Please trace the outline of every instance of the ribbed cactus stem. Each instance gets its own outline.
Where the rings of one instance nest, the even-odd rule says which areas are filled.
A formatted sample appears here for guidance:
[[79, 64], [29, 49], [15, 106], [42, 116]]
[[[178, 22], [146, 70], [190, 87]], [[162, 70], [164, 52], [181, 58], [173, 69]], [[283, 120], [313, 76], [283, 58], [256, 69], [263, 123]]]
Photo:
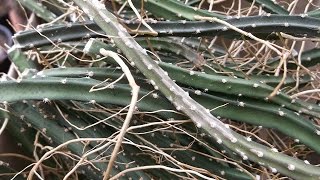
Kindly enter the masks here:
[[[234, 132], [212, 115], [211, 115], [209, 110], [206, 109], [194, 100], [181, 88], [170, 79], [167, 73], [158, 66], [158, 64], [149, 57], [146, 50], [141, 47], [129, 34], [125, 28], [117, 22], [117, 18], [113, 14], [106, 10], [105, 6], [97, 0], [74, 0], [75, 3], [83, 9], [83, 11], [99, 25], [101, 29], [107, 33], [107, 36], [111, 38], [117, 46], [124, 54], [150, 81], [156, 90], [160, 90], [176, 107], [176, 109], [181, 111], [188, 115], [198, 128], [203, 128], [208, 134], [216, 139], [218, 143], [222, 143], [234, 151], [239, 150], [247, 155], [250, 160], [263, 163], [267, 166], [271, 166], [277, 169], [284, 174], [294, 177], [301, 177], [318, 178], [320, 175], [319, 170], [317, 167], [310, 165], [306, 165], [301, 161], [297, 159], [277, 153], [272, 153], [270, 149], [256, 143], [246, 141], [244, 137]], [[191, 75], [196, 75], [192, 70]]]
[[74, 0], [88, 15], [94, 19], [96, 23], [100, 26], [115, 43], [123, 52], [129, 60], [133, 61], [135, 65], [150, 81], [157, 91], [158, 89], [180, 110], [188, 115], [197, 125], [206, 129], [211, 132], [212, 130], [211, 126], [214, 126], [219, 133], [233, 141], [234, 137], [229, 129], [225, 128], [224, 124], [212, 115], [211, 115], [209, 111], [195, 101], [182, 89], [171, 80], [166, 72], [161, 69], [156, 62], [151, 59], [147, 54], [146, 48], [144, 49], [132, 38], [124, 27], [118, 23], [116, 17], [105, 9], [103, 4], [96, 0], [89, 0], [85, 1], [81, 0]]
[[46, 6], [44, 6], [40, 3], [34, 0], [17, 0], [18, 2], [28, 9], [33, 12], [39, 17], [43, 19], [48, 22], [55, 20], [57, 17], [57, 16], [46, 8]]

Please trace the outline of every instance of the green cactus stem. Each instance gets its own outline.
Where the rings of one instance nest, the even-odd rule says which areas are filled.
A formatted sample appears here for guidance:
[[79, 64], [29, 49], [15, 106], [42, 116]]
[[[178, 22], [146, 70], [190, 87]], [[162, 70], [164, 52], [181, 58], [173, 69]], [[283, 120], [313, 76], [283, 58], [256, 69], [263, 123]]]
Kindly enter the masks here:
[[107, 34], [123, 52], [129, 61], [133, 61], [135, 66], [149, 79], [153, 82], [155, 88], [160, 90], [176, 107], [190, 117], [192, 121], [196, 124], [198, 128], [202, 128], [209, 134], [225, 145], [239, 154], [245, 153], [248, 158], [256, 162], [265, 163], [266, 166], [270, 166], [276, 168], [279, 172], [292, 177], [306, 177], [315, 179], [320, 177], [319, 168], [311, 165], [307, 165], [300, 160], [279, 153], [275, 153], [270, 149], [256, 143], [248, 142], [245, 138], [229, 129], [220, 121], [209, 113], [205, 108], [196, 102], [169, 78], [166, 74], [147, 54], [145, 50], [134, 41], [127, 32], [125, 28], [117, 22], [117, 18], [105, 9], [103, 4], [96, 0], [75, 0], [73, 1], [85, 11]]
[[[266, 16], [254, 16], [228, 19], [225, 21], [236, 27], [257, 36], [264, 37], [272, 37], [271, 35], [275, 32], [282, 32], [296, 36], [319, 37], [318, 27], [320, 26], [320, 19], [299, 16], [273, 15]], [[77, 23], [69, 23], [65, 25], [56, 25], [35, 30], [22, 31], [14, 35], [13, 39], [17, 48], [28, 49], [45, 45], [56, 43], [93, 37], [99, 37], [99, 35], [104, 33], [96, 23], [89, 21], [91, 22]], [[212, 36], [224, 36], [233, 38], [239, 35], [237, 32], [229, 29], [222, 24], [216, 23], [193, 21], [162, 21], [158, 22], [150, 23], [151, 28], [157, 32], [159, 36], [172, 36], [189, 37]], [[133, 30], [139, 27], [138, 35], [142, 35], [150, 30], [144, 27], [140, 27], [140, 22], [122, 22], [129, 28]], [[135, 35], [138, 32], [130, 32]]]

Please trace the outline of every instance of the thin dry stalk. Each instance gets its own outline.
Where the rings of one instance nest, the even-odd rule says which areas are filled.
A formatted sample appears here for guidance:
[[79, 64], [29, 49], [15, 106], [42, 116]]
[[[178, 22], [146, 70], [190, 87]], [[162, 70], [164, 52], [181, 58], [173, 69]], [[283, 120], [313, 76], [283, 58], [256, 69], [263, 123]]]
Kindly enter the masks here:
[[[108, 57], [109, 56], [111, 57], [119, 64], [127, 78], [132, 89], [132, 98], [130, 104], [129, 110], [119, 134], [117, 137], [117, 142], [111, 155], [111, 156], [107, 169], [104, 174], [104, 180], [108, 179], [109, 175], [111, 172], [112, 167], [115, 160], [125, 134], [128, 128], [138, 99], [139, 86], [136, 84], [134, 79], [129, 69], [119, 56], [115, 53], [111, 51], [108, 51], [104, 49], [100, 49], [100, 53], [104, 56]], [[130, 5], [130, 0], [129, 3]]]

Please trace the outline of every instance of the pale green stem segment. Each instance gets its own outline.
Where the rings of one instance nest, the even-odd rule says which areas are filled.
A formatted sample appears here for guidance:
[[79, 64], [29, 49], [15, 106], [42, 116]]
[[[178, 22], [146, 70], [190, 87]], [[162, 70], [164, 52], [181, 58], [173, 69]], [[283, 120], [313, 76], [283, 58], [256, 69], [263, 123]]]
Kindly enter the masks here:
[[117, 18], [111, 13], [97, 0], [74, 0], [74, 2], [82, 8], [84, 12], [98, 24], [102, 30], [106, 32], [107, 36], [111, 38], [128, 59], [133, 62], [136, 67], [147, 77], [154, 86], [155, 89], [158, 89], [176, 106], [177, 110], [180, 110], [190, 117], [192, 121], [196, 124], [198, 128], [203, 128], [208, 134], [216, 139], [220, 143], [222, 143], [239, 154], [245, 159], [249, 158], [249, 159], [263, 164], [268, 167], [278, 171], [288, 176], [296, 178], [318, 179], [320, 176], [320, 170], [318, 167], [306, 164], [300, 160], [275, 152], [268, 148], [257, 143], [247, 141], [245, 138], [229, 129], [220, 121], [212, 115], [211, 115], [209, 111], [195, 101], [184, 91], [170, 79], [166, 72], [161, 69], [156, 62], [149, 57], [145, 49], [144, 49], [132, 38], [124, 27], [118, 23]]

